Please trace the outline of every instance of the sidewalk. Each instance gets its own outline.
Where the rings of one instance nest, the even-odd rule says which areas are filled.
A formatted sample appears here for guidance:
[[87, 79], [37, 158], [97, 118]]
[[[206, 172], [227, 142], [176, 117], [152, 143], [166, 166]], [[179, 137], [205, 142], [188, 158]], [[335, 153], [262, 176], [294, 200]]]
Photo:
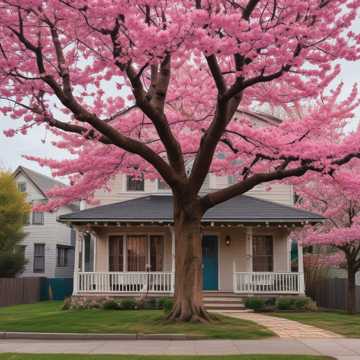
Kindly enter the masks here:
[[163, 355], [220, 355], [243, 354], [292, 354], [315, 355], [324, 355], [336, 357], [339, 360], [360, 360], [360, 339], [347, 339], [343, 338], [323, 339], [294, 339], [272, 338], [265, 340], [191, 340], [187, 341], [175, 340], [120, 340], [116, 341], [110, 340], [99, 341], [53, 340], [0, 340], [0, 352], [29, 353], [53, 353], [110, 354]]

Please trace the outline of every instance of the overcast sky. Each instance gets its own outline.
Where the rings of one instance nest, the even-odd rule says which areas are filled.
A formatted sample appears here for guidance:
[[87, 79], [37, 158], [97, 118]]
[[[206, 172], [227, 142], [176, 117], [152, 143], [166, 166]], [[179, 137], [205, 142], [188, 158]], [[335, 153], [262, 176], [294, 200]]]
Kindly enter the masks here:
[[[19, 135], [11, 138], [4, 137], [3, 131], [14, 126], [15, 121], [3, 116], [0, 113], [0, 168], [6, 168], [13, 171], [18, 165], [22, 165], [43, 173], [47, 175], [51, 175], [49, 169], [40, 167], [35, 162], [26, 160], [22, 157], [24, 154], [50, 158], [64, 158], [68, 155], [66, 151], [61, 151], [51, 146], [51, 139], [44, 128], [40, 127], [30, 131], [26, 136]], [[343, 81], [345, 85], [343, 95], [345, 97], [349, 94], [355, 82], [360, 82], [360, 64], [352, 62], [342, 63], [342, 74], [337, 81]], [[352, 128], [355, 128], [360, 118], [360, 109], [357, 110], [357, 119], [354, 120]], [[353, 32], [360, 33], [360, 20], [353, 28]]]

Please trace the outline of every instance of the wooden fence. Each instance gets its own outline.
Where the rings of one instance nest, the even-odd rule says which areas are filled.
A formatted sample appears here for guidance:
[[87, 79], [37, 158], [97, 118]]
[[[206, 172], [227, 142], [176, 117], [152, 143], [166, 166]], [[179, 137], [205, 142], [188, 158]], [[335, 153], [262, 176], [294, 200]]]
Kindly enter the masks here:
[[[347, 279], [325, 279], [314, 281], [306, 282], [306, 294], [316, 301], [319, 307], [331, 309], [337, 309], [344, 310], [346, 309], [347, 289]], [[360, 286], [356, 286], [356, 311], [360, 313]]]
[[41, 278], [0, 278], [0, 307], [3, 306], [34, 303], [40, 300]]

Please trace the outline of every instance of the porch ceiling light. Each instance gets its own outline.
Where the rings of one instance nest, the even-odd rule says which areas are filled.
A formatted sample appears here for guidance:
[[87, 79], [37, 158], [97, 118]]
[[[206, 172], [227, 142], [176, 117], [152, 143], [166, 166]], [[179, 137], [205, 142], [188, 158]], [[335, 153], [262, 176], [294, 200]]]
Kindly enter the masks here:
[[231, 244], [231, 239], [230, 235], [227, 235], [225, 238], [225, 243], [227, 247], [228, 245], [228, 248]]

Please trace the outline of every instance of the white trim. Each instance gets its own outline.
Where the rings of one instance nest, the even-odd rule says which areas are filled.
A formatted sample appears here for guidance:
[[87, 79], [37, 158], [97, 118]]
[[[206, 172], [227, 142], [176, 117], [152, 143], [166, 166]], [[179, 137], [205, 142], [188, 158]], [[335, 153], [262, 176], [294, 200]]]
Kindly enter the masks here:
[[73, 288], [73, 295], [76, 295], [78, 291], [78, 282], [79, 264], [79, 242], [80, 232], [76, 231], [75, 243], [74, 260], [74, 269]]
[[93, 244], [93, 271], [96, 271], [97, 267], [97, 236], [96, 234], [92, 235], [94, 236], [93, 239], [94, 239]]
[[[312, 222], [319, 223], [323, 223], [327, 219], [320, 219], [310, 218], [308, 219], [246, 219], [206, 219], [202, 220], [202, 224], [220, 223], [229, 223], [234, 225], [247, 224], [262, 224], [266, 225], [266, 223], [285, 224], [307, 224]], [[173, 219], [91, 219], [93, 218], [85, 219], [78, 218], [64, 219], [60, 219], [62, 215], [57, 218], [57, 221], [63, 223], [82, 222], [87, 223], [91, 223], [91, 222], [100, 224], [105, 223], [113, 223], [115, 224], [120, 222], [129, 223], [140, 223], [173, 224]], [[141, 191], [136, 191], [132, 192], [126, 192], [130, 194], [144, 193]]]
[[82, 236], [82, 261], [81, 272], [85, 272], [85, 239], [83, 234]]
[[299, 292], [302, 294], [306, 293], [305, 292], [304, 272], [303, 253], [303, 249], [302, 245], [298, 240], [297, 244], [298, 250], [298, 264], [299, 282]]

